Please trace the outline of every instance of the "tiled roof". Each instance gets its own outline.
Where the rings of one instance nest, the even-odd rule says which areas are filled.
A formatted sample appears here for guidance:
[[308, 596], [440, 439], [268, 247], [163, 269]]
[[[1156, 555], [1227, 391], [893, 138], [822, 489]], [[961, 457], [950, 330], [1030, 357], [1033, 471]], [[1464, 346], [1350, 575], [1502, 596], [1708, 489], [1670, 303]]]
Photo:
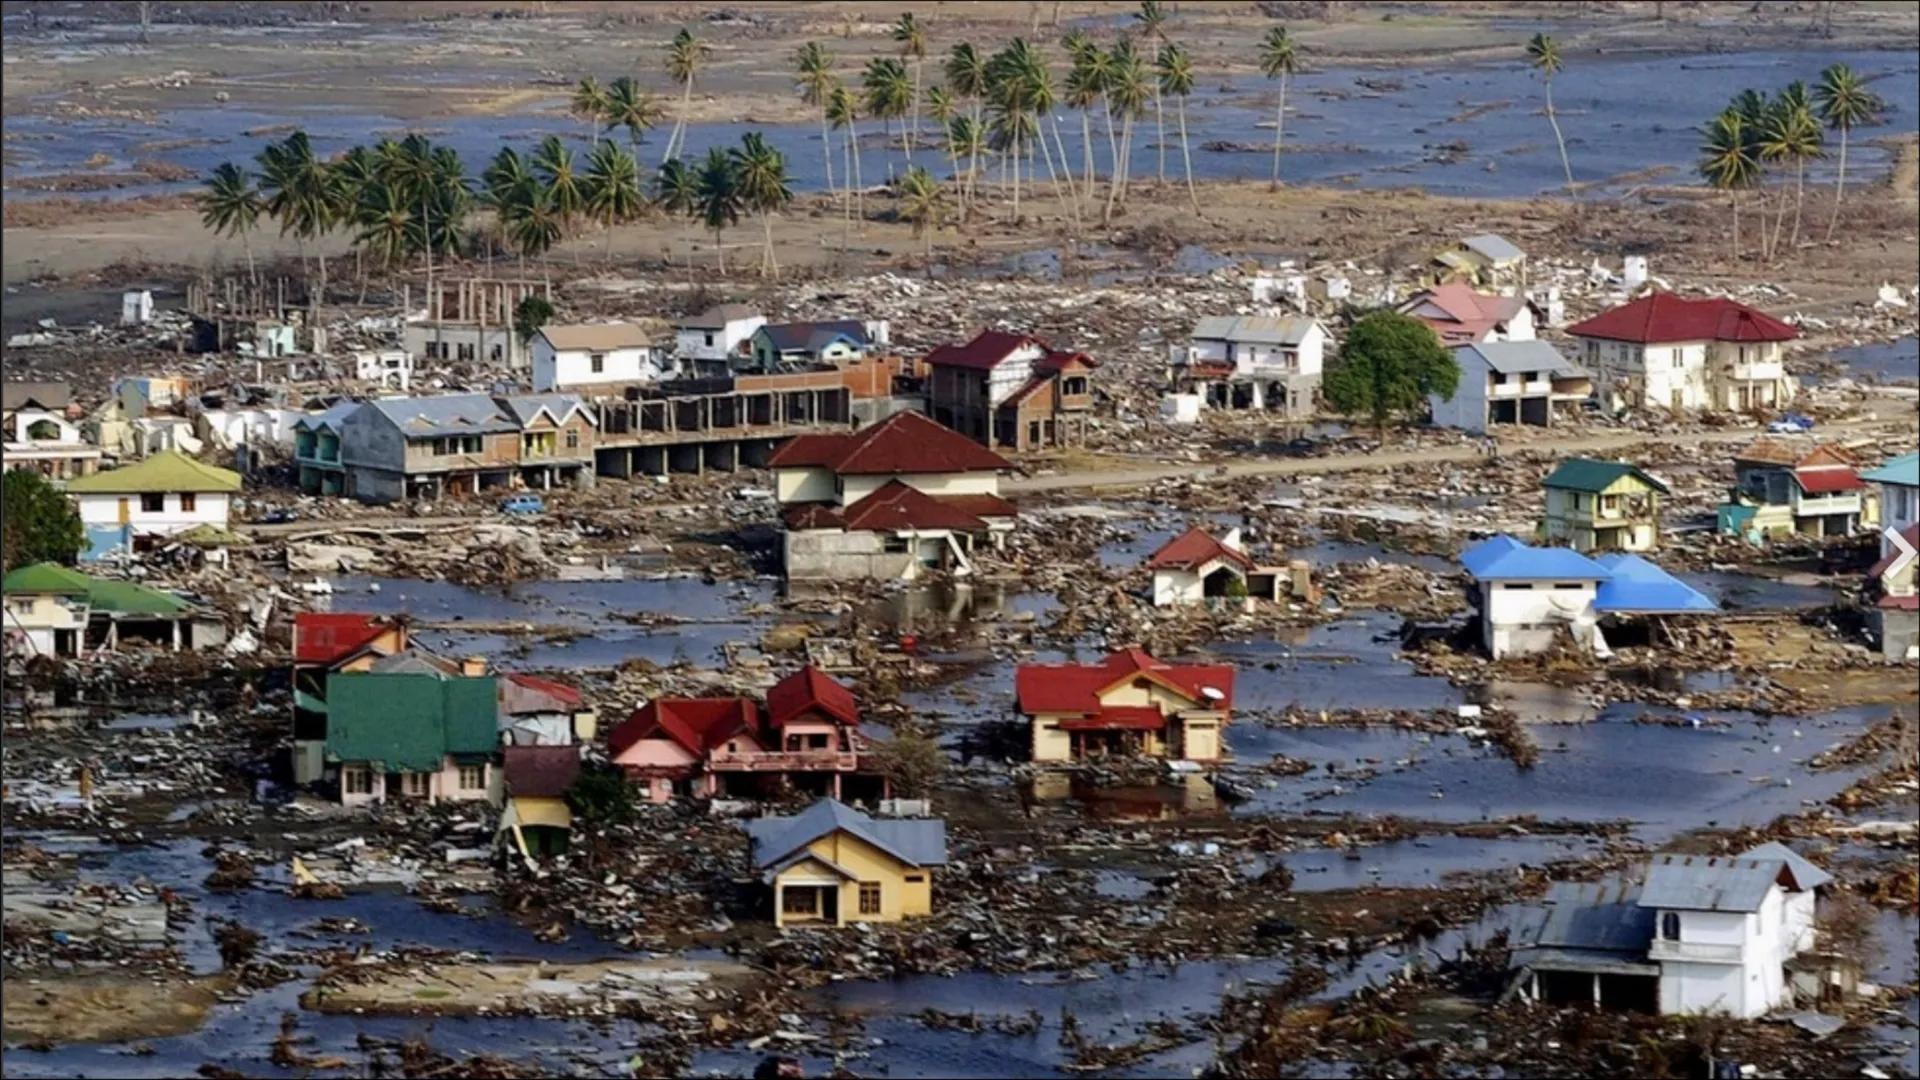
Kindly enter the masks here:
[[1132, 675], [1143, 675], [1170, 686], [1194, 702], [1204, 702], [1223, 712], [1231, 707], [1235, 671], [1228, 665], [1171, 665], [1158, 660], [1136, 647], [1117, 651], [1096, 665], [1021, 665], [1016, 671], [1016, 696], [1022, 713], [1075, 714], [1090, 716], [1103, 711], [1097, 693]]
[[584, 699], [579, 690], [562, 683], [525, 674], [513, 673], [506, 676], [506, 681], [538, 698], [546, 698], [546, 702], [530, 702], [549, 706], [558, 711], [577, 709], [583, 704]]
[[1667, 292], [1657, 292], [1609, 310], [1568, 328], [1568, 333], [1577, 336], [1642, 343], [1701, 341], [1749, 342], [1788, 341], [1800, 336], [1793, 326], [1746, 305], [1724, 298], [1690, 300]]
[[508, 795], [539, 798], [563, 797], [578, 777], [581, 768], [580, 749], [571, 745], [540, 746], [508, 746], [503, 749], [503, 767], [505, 788]]
[[1006, 360], [1015, 352], [1030, 345], [1043, 355], [1052, 351], [1043, 340], [1030, 336], [995, 330], [983, 330], [970, 341], [961, 345], [943, 345], [936, 348], [925, 358], [929, 365], [959, 367], [977, 370], [990, 370]]
[[939, 496], [940, 501], [946, 505], [977, 517], [986, 518], [996, 517], [1009, 518], [1017, 516], [1018, 511], [1013, 503], [997, 495], [982, 493]]
[[609, 734], [609, 753], [616, 757], [643, 739], [665, 735], [695, 757], [701, 757], [730, 738], [743, 733], [751, 735], [759, 727], [759, 706], [748, 698], [656, 698], [638, 709]]
[[65, 484], [69, 493], [100, 494], [165, 493], [223, 493], [240, 491], [242, 479], [237, 472], [204, 464], [178, 451], [170, 450], [149, 457], [135, 464], [72, 479]]
[[1850, 466], [1819, 466], [1798, 468], [1792, 471], [1795, 482], [1807, 495], [1823, 495], [1863, 489], [1868, 485]]
[[898, 480], [893, 480], [841, 511], [845, 529], [856, 531], [890, 531], [914, 529], [969, 531], [979, 531], [987, 528], [984, 521], [935, 497], [926, 494]]
[[1592, 493], [1602, 492], [1623, 477], [1630, 475], [1664, 495], [1670, 491], [1665, 484], [1632, 464], [1583, 458], [1572, 458], [1564, 461], [1543, 481], [1543, 486]]
[[766, 706], [771, 724], [781, 726], [811, 710], [820, 712], [844, 725], [857, 725], [859, 721], [858, 706], [851, 691], [818, 668], [809, 664], [770, 687], [766, 697]]
[[293, 638], [295, 663], [330, 665], [358, 651], [392, 627], [392, 622], [383, 616], [359, 613], [299, 612], [294, 616]]
[[1150, 557], [1147, 567], [1192, 570], [1216, 559], [1224, 559], [1250, 571], [1255, 565], [1244, 552], [1228, 546], [1207, 532], [1197, 527], [1192, 527], [1163, 546]]
[[1450, 282], [1416, 294], [1399, 307], [1401, 312], [1412, 312], [1424, 305], [1430, 305], [1444, 314], [1437, 316], [1418, 315], [1448, 344], [1473, 341], [1517, 314], [1527, 304], [1523, 297], [1479, 293], [1461, 282]]
[[852, 435], [799, 435], [783, 444], [768, 461], [769, 468], [824, 467], [844, 475], [928, 474], [1012, 469], [1012, 464], [1000, 455], [916, 412], [899, 412]]
[[936, 819], [876, 819], [832, 799], [821, 799], [797, 815], [762, 817], [742, 824], [752, 841], [752, 858], [756, 869], [765, 870], [822, 837], [844, 831], [912, 866], [942, 866], [948, 861], [944, 821]]

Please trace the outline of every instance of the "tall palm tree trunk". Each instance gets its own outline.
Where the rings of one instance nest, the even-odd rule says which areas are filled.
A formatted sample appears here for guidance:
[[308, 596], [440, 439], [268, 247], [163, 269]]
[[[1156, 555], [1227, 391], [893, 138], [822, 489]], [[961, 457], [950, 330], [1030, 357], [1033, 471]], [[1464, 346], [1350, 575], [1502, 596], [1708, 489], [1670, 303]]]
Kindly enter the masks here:
[[1556, 141], [1563, 166], [1568, 193], [1572, 195], [1574, 191], [1574, 184], [1563, 138], [1557, 120], [1557, 115], [1553, 102], [1551, 77], [1546, 80], [1546, 110]]
[[763, 275], [769, 271], [777, 279], [779, 271], [771, 229], [771, 215], [770, 210], [762, 210], [764, 244], [765, 248], [763, 259]]
[[1739, 201], [1738, 192], [1730, 190], [1729, 194], [1732, 213], [1732, 233], [1731, 237], [1732, 257], [1736, 263], [1740, 258], [1739, 231]]
[[1079, 215], [1081, 196], [1077, 180], [1071, 167], [1059, 124], [1058, 114], [1054, 114], [1050, 119], [1053, 127], [1055, 147], [1057, 151], [1061, 170], [1069, 190], [1073, 193], [1076, 219]]
[[[916, 59], [913, 99], [911, 107], [911, 135], [916, 141], [920, 129], [919, 115], [922, 87], [922, 77], [924, 65], [924, 58]], [[907, 164], [911, 167], [912, 161], [911, 146], [908, 129], [903, 127], [902, 140]]]
[[1197, 199], [1192, 167], [1186, 120], [1185, 97], [1181, 96], [1177, 102], [1177, 117], [1186, 182], [1195, 216], [1200, 216], [1201, 212]]
[[1842, 125], [1840, 129], [1841, 137], [1836, 180], [1835, 201], [1826, 233], [1826, 241], [1831, 241], [1837, 225], [1837, 221], [1843, 199], [1850, 125]]
[[1280, 78], [1280, 91], [1279, 100], [1276, 110], [1276, 127], [1270, 184], [1270, 191], [1277, 191], [1279, 187], [1279, 175], [1286, 103], [1287, 77], [1283, 71]]
[[1095, 167], [1090, 118], [1090, 107], [1082, 109], [1082, 138], [1085, 199], [1090, 204], [1095, 197]]
[[1020, 219], [1020, 139], [1016, 130], [1009, 153], [1005, 156], [1010, 163], [1012, 172], [1012, 187], [1011, 222], [1018, 223]]
[[1791, 248], [1797, 248], [1801, 228], [1804, 203], [1804, 189], [1805, 157], [1796, 158], [1794, 221], [1789, 246]]
[[831, 160], [832, 154], [831, 141], [826, 112], [823, 108], [820, 116], [823, 147], [823, 162], [825, 169], [825, 184], [828, 190], [832, 191], [834, 187], [833, 173]]
[[1153, 94], [1156, 124], [1157, 170], [1157, 182], [1161, 184], [1165, 183], [1165, 149], [1163, 103], [1162, 94], [1156, 89]]
[[1107, 140], [1109, 146], [1110, 168], [1110, 184], [1120, 168], [1120, 153], [1116, 140], [1111, 104], [1107, 93], [1103, 90], [1101, 95], [1102, 109], [1104, 115]]
[[670, 137], [662, 163], [673, 158], [679, 148], [686, 123], [686, 115], [689, 110], [693, 80], [691, 73], [684, 83], [682, 105], [676, 117], [675, 127]]
[[726, 272], [724, 253], [724, 246], [722, 242], [722, 229], [714, 228], [716, 260], [719, 273], [724, 276]]
[[[1077, 202], [1063, 186], [1058, 172], [1054, 166], [1052, 153], [1049, 147], [1044, 126], [1037, 121], [1036, 126], [1037, 140], [1043, 161], [1048, 172], [1050, 183], [1062, 205], [1074, 222], [1077, 234], [1079, 221]], [[1065, 164], [1064, 159], [1061, 164], [1064, 169]], [[1069, 172], [1069, 185], [1072, 179]]]
[[242, 228], [240, 232], [248, 269], [248, 275], [253, 287], [257, 290], [259, 286], [253, 253], [251, 249], [250, 234], [248, 230]]
[[864, 207], [864, 187], [859, 150], [857, 123], [850, 123], [848, 138], [852, 153], [853, 182], [858, 216], [864, 227], [865, 218]]

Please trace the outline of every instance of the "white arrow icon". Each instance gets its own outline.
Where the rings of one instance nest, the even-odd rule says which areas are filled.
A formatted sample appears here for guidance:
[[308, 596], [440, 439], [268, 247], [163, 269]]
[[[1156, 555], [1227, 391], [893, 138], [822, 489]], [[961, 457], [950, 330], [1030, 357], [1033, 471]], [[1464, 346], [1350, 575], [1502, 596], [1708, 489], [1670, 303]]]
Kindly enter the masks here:
[[1890, 578], [1898, 574], [1920, 555], [1920, 549], [1916, 549], [1913, 543], [1907, 540], [1901, 532], [1890, 525], [1884, 531], [1885, 538], [1897, 549], [1898, 553], [1882, 574], [1882, 578]]

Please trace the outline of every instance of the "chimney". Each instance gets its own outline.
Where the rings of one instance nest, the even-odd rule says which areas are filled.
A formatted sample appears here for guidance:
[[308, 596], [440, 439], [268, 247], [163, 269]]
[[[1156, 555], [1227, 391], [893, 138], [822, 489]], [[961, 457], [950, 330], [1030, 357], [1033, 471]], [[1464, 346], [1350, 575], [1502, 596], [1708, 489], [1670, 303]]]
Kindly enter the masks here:
[[487, 674], [488, 664], [486, 659], [481, 656], [470, 656], [463, 659], [460, 664], [461, 675], [465, 677], [479, 677]]

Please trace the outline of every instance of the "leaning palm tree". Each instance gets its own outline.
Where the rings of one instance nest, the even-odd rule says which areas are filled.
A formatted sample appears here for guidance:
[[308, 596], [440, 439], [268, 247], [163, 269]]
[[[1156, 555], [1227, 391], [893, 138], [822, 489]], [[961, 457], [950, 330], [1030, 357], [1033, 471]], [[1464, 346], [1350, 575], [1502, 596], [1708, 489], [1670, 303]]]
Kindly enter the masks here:
[[602, 224], [608, 231], [606, 259], [610, 265], [613, 257], [613, 242], [612, 231], [616, 225], [635, 219], [644, 211], [645, 203], [641, 191], [637, 164], [632, 154], [610, 142], [600, 146], [590, 155], [583, 185], [584, 207], [588, 215]]
[[[1141, 0], [1139, 10], [1134, 13], [1133, 20], [1150, 43], [1156, 41], [1164, 45], [1167, 41], [1164, 30], [1167, 14], [1158, 0]], [[1165, 144], [1163, 98], [1162, 88], [1156, 82], [1152, 88], [1156, 124], [1157, 178], [1160, 183], [1165, 182]]]
[[[907, 12], [902, 14], [891, 31], [893, 40], [900, 44], [902, 56], [914, 61], [914, 73], [911, 96], [909, 100], [911, 116], [911, 134], [917, 139], [919, 128], [919, 104], [922, 90], [924, 65], [927, 49], [927, 40], [925, 30], [913, 12]], [[912, 142], [903, 134], [903, 143], [908, 164], [912, 162]]]
[[843, 171], [848, 178], [848, 189], [845, 210], [850, 222], [857, 198], [859, 215], [864, 220], [864, 191], [862, 187], [857, 128], [858, 101], [845, 85], [836, 84], [829, 95], [825, 112], [826, 118], [832, 130], [846, 130], [844, 149], [845, 156]]
[[828, 123], [827, 106], [834, 89], [840, 84], [833, 72], [833, 57], [820, 43], [811, 41], [798, 48], [795, 56], [796, 80], [802, 101], [820, 111], [823, 160], [825, 168], [825, 184], [829, 191], [834, 189], [831, 140]]
[[[1797, 247], [1804, 200], [1804, 180], [1806, 163], [1824, 156], [1822, 129], [1812, 112], [1804, 84], [1796, 81], [1784, 89], [1769, 109], [1759, 131], [1758, 150], [1762, 161], [1792, 162], [1795, 173], [1794, 224], [1789, 244]], [[1771, 245], [1777, 251], [1785, 219], [1784, 209], [1777, 217]]]
[[1186, 123], [1186, 99], [1193, 92], [1195, 75], [1191, 56], [1178, 44], [1170, 43], [1162, 48], [1156, 60], [1160, 96], [1173, 95], [1177, 103], [1177, 118], [1187, 185], [1193, 210], [1196, 216], [1201, 215], [1191, 167], [1191, 160]]
[[[944, 221], [945, 213], [944, 193], [941, 187], [922, 167], [908, 169], [897, 185], [900, 217], [912, 224], [913, 236], [925, 240], [925, 271], [930, 278], [933, 273], [932, 244], [933, 236]], [[956, 117], [949, 122], [964, 122], [970, 118]]]
[[1826, 235], [1827, 241], [1832, 239], [1843, 199], [1849, 134], [1853, 127], [1877, 123], [1883, 104], [1877, 96], [1869, 91], [1847, 64], [1836, 63], [1825, 69], [1813, 93], [1813, 100], [1819, 119], [1840, 133], [1840, 147], [1835, 192], [1835, 202]]
[[[982, 124], [970, 116], [960, 115], [952, 118], [947, 125], [947, 140], [949, 152], [956, 160], [963, 158], [975, 162], [989, 147], [987, 132]], [[976, 172], [970, 168], [958, 184], [959, 197], [958, 201], [963, 221], [967, 219], [971, 205]]]
[[1564, 64], [1557, 44], [1553, 38], [1542, 33], [1536, 33], [1525, 48], [1530, 66], [1541, 73], [1544, 81], [1546, 98], [1546, 113], [1558, 145], [1569, 194], [1573, 192], [1574, 186], [1564, 142], [1558, 123], [1553, 101], [1553, 78]]
[[[904, 64], [900, 60], [878, 56], [870, 60], [862, 76], [865, 112], [883, 120], [883, 129], [889, 120], [901, 119], [901, 146], [910, 159], [910, 151], [904, 118], [914, 101], [912, 86]], [[889, 178], [892, 174], [892, 166], [889, 160]]]
[[[953, 93], [969, 103], [972, 130], [982, 131], [981, 112], [987, 90], [986, 63], [972, 44], [963, 42], [953, 46], [944, 65], [945, 78]], [[971, 144], [976, 149], [968, 159], [968, 187], [970, 191], [973, 175], [978, 171], [978, 154], [984, 150], [984, 141], [975, 140]], [[949, 123], [948, 134], [953, 134]], [[962, 211], [965, 216], [964, 197]]]
[[614, 80], [606, 91], [603, 115], [610, 127], [624, 127], [628, 132], [630, 153], [637, 157], [644, 142], [645, 133], [658, 125], [664, 115], [664, 108], [652, 95], [641, 88], [633, 77], [623, 76]]
[[735, 177], [743, 209], [756, 211], [762, 216], [764, 241], [762, 274], [778, 277], [778, 267], [771, 229], [771, 216], [791, 203], [792, 195], [784, 155], [769, 145], [759, 132], [743, 134], [741, 146], [732, 150]]
[[[672, 218], [692, 218], [699, 204], [698, 174], [679, 159], [671, 159], [661, 165], [653, 180], [652, 198], [655, 206]], [[689, 244], [688, 263], [690, 274], [692, 265], [692, 248]]]
[[1732, 252], [1734, 260], [1739, 258], [1739, 192], [1752, 187], [1759, 177], [1760, 165], [1754, 153], [1754, 144], [1745, 131], [1745, 122], [1737, 110], [1729, 107], [1706, 126], [1699, 172], [1711, 187], [1728, 193], [1732, 212]]
[[224, 163], [215, 169], [208, 179], [206, 189], [199, 197], [203, 225], [216, 233], [230, 237], [237, 236], [242, 240], [250, 278], [257, 288], [258, 284], [249, 236], [256, 227], [264, 206], [260, 193], [247, 173], [233, 163]]
[[1276, 124], [1270, 190], [1278, 191], [1281, 152], [1288, 83], [1291, 76], [1297, 73], [1299, 56], [1296, 42], [1284, 27], [1271, 27], [1262, 42], [1260, 53], [1260, 66], [1263, 74], [1270, 79], [1276, 78], [1280, 81], [1279, 99], [1276, 111]]
[[743, 205], [734, 159], [725, 149], [713, 147], [696, 171], [696, 192], [695, 215], [714, 235], [718, 272], [725, 274], [723, 232], [726, 227], [738, 223]]
[[304, 131], [294, 131], [280, 142], [267, 144], [257, 155], [259, 187], [264, 211], [278, 223], [280, 236], [293, 235], [301, 250], [301, 262], [305, 264], [305, 243], [325, 232], [330, 222], [331, 200], [326, 165], [314, 156], [309, 138]]
[[675, 154], [685, 152], [682, 143], [691, 102], [691, 96], [697, 72], [711, 52], [709, 46], [695, 37], [689, 30], [683, 27], [677, 33], [668, 48], [666, 67], [671, 78], [684, 87], [681, 107], [677, 112], [675, 125], [666, 149], [666, 158], [672, 158]]
[[597, 145], [599, 137], [599, 124], [609, 111], [609, 92], [590, 74], [579, 81], [571, 97], [570, 108], [572, 114], [589, 122], [593, 142]]
[[1109, 54], [1113, 65], [1106, 89], [1109, 111], [1121, 117], [1122, 125], [1118, 154], [1103, 220], [1109, 220], [1116, 205], [1123, 200], [1129, 178], [1134, 123], [1144, 112], [1145, 105], [1149, 98], [1151, 81], [1147, 74], [1144, 61], [1128, 40], [1121, 40]]

